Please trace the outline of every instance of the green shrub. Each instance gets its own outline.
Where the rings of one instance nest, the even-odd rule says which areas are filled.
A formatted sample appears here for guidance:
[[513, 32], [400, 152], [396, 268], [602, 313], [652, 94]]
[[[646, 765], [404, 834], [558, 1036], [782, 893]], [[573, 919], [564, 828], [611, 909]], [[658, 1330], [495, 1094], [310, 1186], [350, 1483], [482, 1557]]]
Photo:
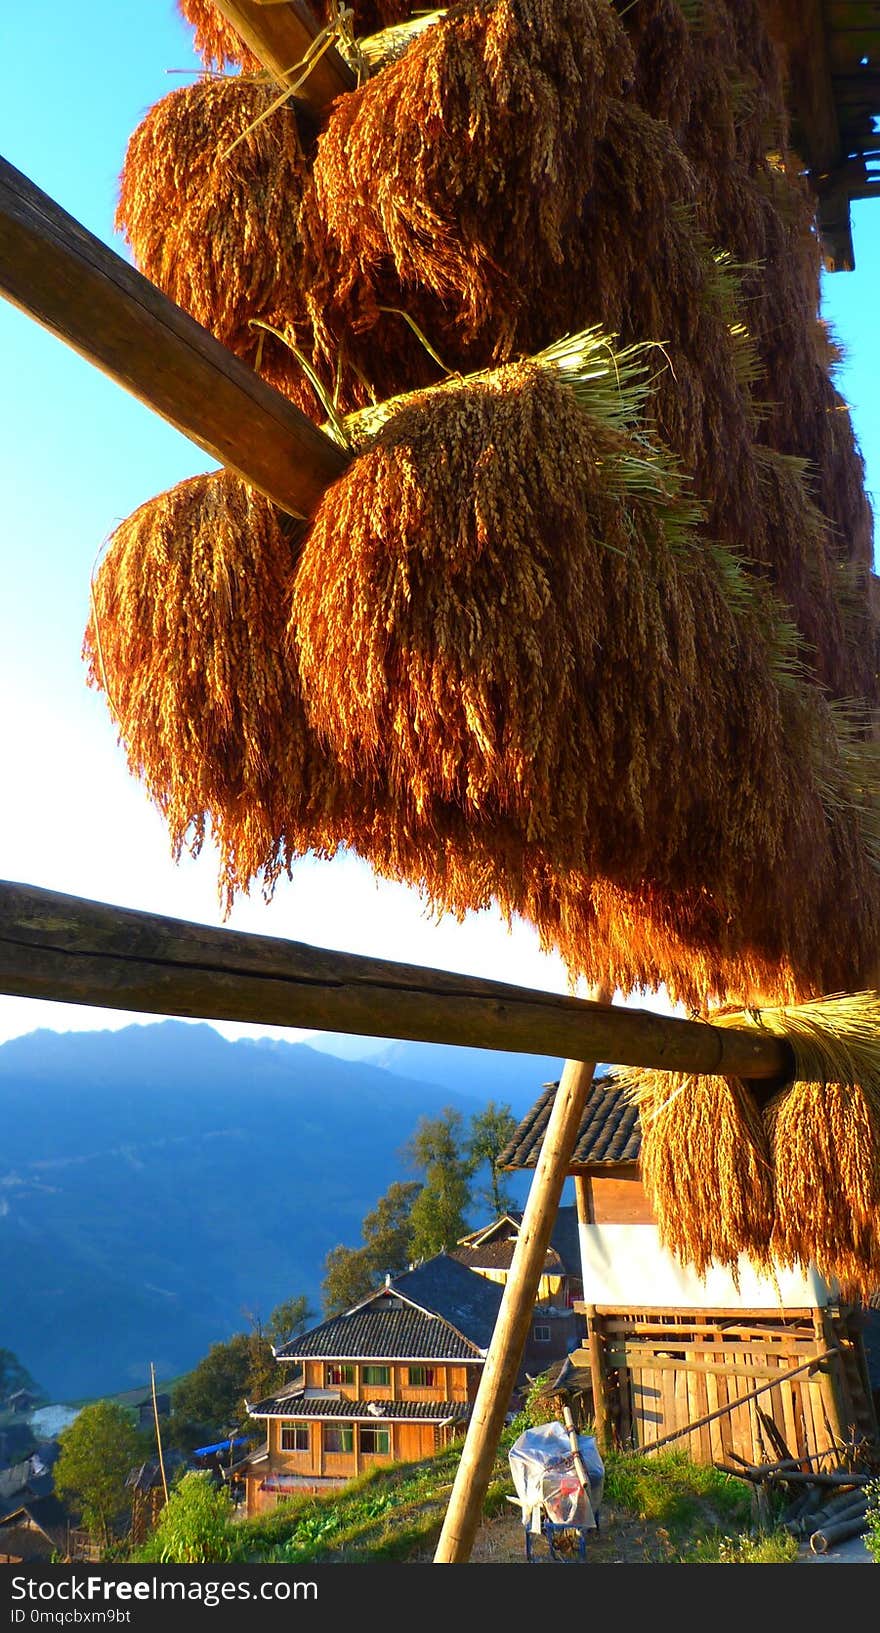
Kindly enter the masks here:
[[864, 1540], [874, 1563], [880, 1563], [880, 1479], [870, 1483], [865, 1489], [868, 1500], [867, 1521]]
[[184, 1475], [172, 1491], [160, 1515], [153, 1535], [139, 1552], [139, 1556], [168, 1563], [186, 1564], [227, 1562], [240, 1557], [236, 1527], [232, 1524], [233, 1506], [226, 1488], [215, 1486], [205, 1474], [193, 1470]]

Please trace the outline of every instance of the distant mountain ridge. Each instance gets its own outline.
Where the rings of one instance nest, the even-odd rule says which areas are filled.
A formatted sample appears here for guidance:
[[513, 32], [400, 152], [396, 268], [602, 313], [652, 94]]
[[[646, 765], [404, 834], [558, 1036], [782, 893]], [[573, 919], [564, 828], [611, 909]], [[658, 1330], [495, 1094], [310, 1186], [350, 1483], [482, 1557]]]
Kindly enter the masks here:
[[265, 1317], [280, 1298], [304, 1291], [318, 1309], [321, 1266], [330, 1246], [357, 1243], [363, 1216], [403, 1169], [399, 1152], [419, 1118], [452, 1103], [468, 1116], [492, 1098], [510, 1101], [517, 1115], [535, 1100], [548, 1066], [541, 1060], [378, 1040], [380, 1059], [340, 1059], [315, 1044], [226, 1039], [210, 1027], [171, 1020], [105, 1032], [35, 1032], [0, 1047], [0, 1343], [14, 1350], [56, 1400], [145, 1384], [152, 1359], [161, 1377], [175, 1375], [193, 1364], [211, 1344], [246, 1325], [245, 1309]]

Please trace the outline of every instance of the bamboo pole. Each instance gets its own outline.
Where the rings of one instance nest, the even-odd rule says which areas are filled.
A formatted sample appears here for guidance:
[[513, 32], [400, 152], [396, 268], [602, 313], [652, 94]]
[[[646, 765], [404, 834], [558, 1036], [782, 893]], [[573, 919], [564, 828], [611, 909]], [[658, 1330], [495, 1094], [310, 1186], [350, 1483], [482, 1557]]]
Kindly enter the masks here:
[[162, 1444], [156, 1391], [155, 1368], [152, 1362], [150, 1364], [152, 1400], [158, 1456], [165, 1501], [168, 1502], [168, 1489]]
[[[483, 1371], [435, 1557], [435, 1563], [450, 1564], [467, 1562], [473, 1546], [512, 1390], [515, 1384], [566, 1174], [575, 1145], [585, 1104], [593, 1082], [595, 1064], [568, 1059], [560, 1080], [529, 1194], [499, 1312]], [[595, 1002], [607, 1001], [611, 995], [606, 989], [595, 989]]]
[[314, 948], [301, 943], [214, 928], [91, 901], [27, 885], [0, 882], [0, 993], [164, 1015], [243, 1021], [545, 1055], [759, 1079], [790, 1076], [795, 1068], [788, 1043], [768, 1034], [695, 1022], [434, 970]]

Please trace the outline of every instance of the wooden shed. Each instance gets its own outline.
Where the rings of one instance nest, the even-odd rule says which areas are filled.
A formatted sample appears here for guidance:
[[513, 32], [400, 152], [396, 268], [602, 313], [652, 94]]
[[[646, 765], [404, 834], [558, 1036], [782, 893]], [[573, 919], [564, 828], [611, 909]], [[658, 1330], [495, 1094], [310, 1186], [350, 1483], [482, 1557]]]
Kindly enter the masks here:
[[[801, 1273], [777, 1269], [769, 1276], [743, 1258], [737, 1276], [718, 1266], [702, 1278], [665, 1249], [639, 1170], [641, 1134], [637, 1109], [613, 1079], [599, 1077], [588, 1097], [568, 1170], [575, 1185], [588, 1343], [570, 1357], [572, 1367], [589, 1367], [596, 1423], [621, 1446], [645, 1447], [671, 1436], [699, 1462], [723, 1461], [732, 1452], [750, 1462], [773, 1461], [783, 1446], [800, 1458], [812, 1457], [878, 1435], [872, 1398], [859, 1308], [839, 1303], [836, 1292], [812, 1267]], [[512, 1170], [535, 1167], [557, 1085], [548, 1085], [502, 1154], [502, 1164]]]

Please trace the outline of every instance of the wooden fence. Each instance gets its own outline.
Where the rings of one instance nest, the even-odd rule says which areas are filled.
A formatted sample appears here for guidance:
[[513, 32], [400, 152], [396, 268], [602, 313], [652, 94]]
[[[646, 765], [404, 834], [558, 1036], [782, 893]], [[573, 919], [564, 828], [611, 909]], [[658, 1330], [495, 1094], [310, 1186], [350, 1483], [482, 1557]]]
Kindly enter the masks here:
[[608, 1435], [623, 1447], [646, 1447], [676, 1435], [675, 1444], [699, 1462], [727, 1462], [732, 1454], [753, 1464], [789, 1454], [803, 1459], [825, 1453], [836, 1462], [836, 1448], [864, 1437], [876, 1438], [877, 1426], [856, 1312], [801, 1309], [782, 1312], [738, 1310], [684, 1310], [669, 1314], [610, 1307], [589, 1308], [594, 1396]]

